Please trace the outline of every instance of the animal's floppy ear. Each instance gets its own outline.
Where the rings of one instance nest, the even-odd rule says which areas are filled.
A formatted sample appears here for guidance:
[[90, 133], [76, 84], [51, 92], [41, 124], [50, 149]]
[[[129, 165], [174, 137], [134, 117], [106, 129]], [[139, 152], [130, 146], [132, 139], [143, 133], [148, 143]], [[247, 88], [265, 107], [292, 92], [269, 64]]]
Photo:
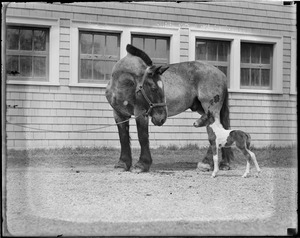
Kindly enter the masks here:
[[215, 120], [215, 119], [213, 114], [209, 109], [207, 115], [209, 122], [210, 120], [212, 124]]
[[169, 67], [170, 66], [151, 66], [148, 70], [148, 75], [153, 76], [156, 74], [162, 75]]
[[157, 67], [157, 68], [155, 72], [160, 75], [161, 75], [170, 67], [168, 66], [161, 66]]

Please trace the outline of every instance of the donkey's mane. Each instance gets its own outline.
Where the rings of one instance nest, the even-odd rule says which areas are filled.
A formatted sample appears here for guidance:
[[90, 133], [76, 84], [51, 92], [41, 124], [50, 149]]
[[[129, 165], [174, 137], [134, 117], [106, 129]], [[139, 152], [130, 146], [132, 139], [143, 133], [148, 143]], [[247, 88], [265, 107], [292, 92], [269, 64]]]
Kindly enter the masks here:
[[127, 52], [133, 55], [141, 58], [146, 64], [146, 65], [151, 66], [153, 64], [152, 61], [148, 55], [143, 51], [129, 44], [128, 44], [126, 48]]

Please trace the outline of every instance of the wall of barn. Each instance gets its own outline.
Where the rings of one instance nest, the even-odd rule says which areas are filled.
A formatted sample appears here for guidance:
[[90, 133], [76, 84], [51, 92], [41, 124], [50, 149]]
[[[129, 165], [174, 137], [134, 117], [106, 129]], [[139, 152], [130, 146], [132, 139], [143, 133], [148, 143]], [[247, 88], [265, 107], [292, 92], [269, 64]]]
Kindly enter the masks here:
[[[178, 29], [180, 36], [180, 43], [177, 48], [180, 62], [189, 60], [189, 45], [191, 29], [203, 29], [203, 25], [213, 31], [241, 32], [245, 34], [281, 37], [283, 44], [283, 55], [278, 58], [282, 61], [282, 74], [278, 78], [282, 80], [282, 89], [279, 93], [242, 92], [235, 90], [230, 90], [230, 115], [232, 128], [241, 129], [251, 133], [253, 144], [258, 147], [270, 145], [281, 146], [295, 144], [297, 131], [295, 76], [291, 58], [294, 50], [293, 41], [296, 37], [296, 6], [284, 6], [278, 3], [256, 3], [246, 2], [224, 3], [115, 3], [96, 2], [68, 4], [22, 3], [14, 3], [10, 4], [7, 12], [8, 18], [20, 17], [25, 18], [33, 18], [37, 21], [45, 19], [57, 20], [59, 28], [59, 64], [57, 84], [52, 85], [16, 84], [8, 81], [7, 90], [7, 145], [9, 149], [65, 147], [63, 146], [119, 146], [118, 134], [116, 126], [102, 129], [105, 125], [114, 123], [112, 110], [106, 100], [104, 87], [71, 86], [72, 77], [71, 60], [71, 37], [72, 25], [73, 21], [109, 26], [140, 26], [151, 29]], [[169, 145], [174, 144], [180, 146], [188, 144], [208, 145], [207, 136], [204, 128], [197, 129], [192, 126], [194, 121], [198, 118], [198, 114], [189, 111], [168, 119], [164, 126], [160, 127], [150, 126], [150, 134], [151, 146]], [[132, 146], [138, 147], [137, 135], [134, 121], [131, 121], [131, 128]], [[91, 129], [88, 133], [75, 131]], [[97, 128], [102, 130], [92, 130]]]

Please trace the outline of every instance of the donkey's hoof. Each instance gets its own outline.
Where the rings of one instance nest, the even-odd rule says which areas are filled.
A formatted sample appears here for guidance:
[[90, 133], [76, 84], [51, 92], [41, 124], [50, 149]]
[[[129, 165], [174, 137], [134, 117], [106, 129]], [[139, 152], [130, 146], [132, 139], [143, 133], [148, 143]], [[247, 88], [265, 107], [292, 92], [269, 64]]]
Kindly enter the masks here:
[[136, 173], [140, 173], [147, 172], [149, 171], [149, 167], [148, 166], [144, 166], [144, 165], [138, 162], [136, 165], [135, 163], [135, 165], [131, 171], [131, 172]]
[[246, 173], [241, 176], [244, 178], [246, 178], [250, 176], [248, 175], [250, 174]]
[[127, 166], [125, 162], [121, 161], [120, 161], [113, 167], [120, 172], [130, 171], [128, 170], [130, 170], [130, 166]]
[[214, 178], [216, 177], [216, 173], [212, 173], [211, 177]]
[[203, 172], [206, 172], [210, 170], [211, 169], [209, 164], [204, 164], [206, 163], [199, 162], [197, 165], [197, 169]]
[[224, 171], [229, 170], [231, 169], [228, 163], [220, 163], [220, 170], [226, 170]]
[[258, 171], [255, 175], [256, 178], [258, 178], [260, 174], [261, 171]]

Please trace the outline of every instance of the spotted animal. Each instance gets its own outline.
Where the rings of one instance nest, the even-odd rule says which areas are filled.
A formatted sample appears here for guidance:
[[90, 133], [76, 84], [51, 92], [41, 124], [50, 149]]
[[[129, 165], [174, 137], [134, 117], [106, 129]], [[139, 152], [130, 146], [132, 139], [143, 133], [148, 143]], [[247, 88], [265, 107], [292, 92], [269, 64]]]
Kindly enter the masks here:
[[222, 125], [218, 119], [215, 119], [209, 110], [208, 113], [203, 115], [202, 117], [197, 120], [194, 124], [195, 127], [204, 126], [205, 124], [207, 131], [208, 139], [212, 148], [213, 155], [214, 169], [211, 177], [216, 177], [219, 170], [218, 155], [218, 150], [219, 148], [236, 146], [243, 154], [247, 158], [246, 170], [242, 177], [247, 178], [250, 172], [250, 160], [252, 160], [256, 168], [257, 172], [256, 176], [258, 176], [261, 170], [257, 162], [255, 154], [249, 149], [250, 147], [251, 138], [249, 134], [243, 131], [239, 130], [226, 130]]

